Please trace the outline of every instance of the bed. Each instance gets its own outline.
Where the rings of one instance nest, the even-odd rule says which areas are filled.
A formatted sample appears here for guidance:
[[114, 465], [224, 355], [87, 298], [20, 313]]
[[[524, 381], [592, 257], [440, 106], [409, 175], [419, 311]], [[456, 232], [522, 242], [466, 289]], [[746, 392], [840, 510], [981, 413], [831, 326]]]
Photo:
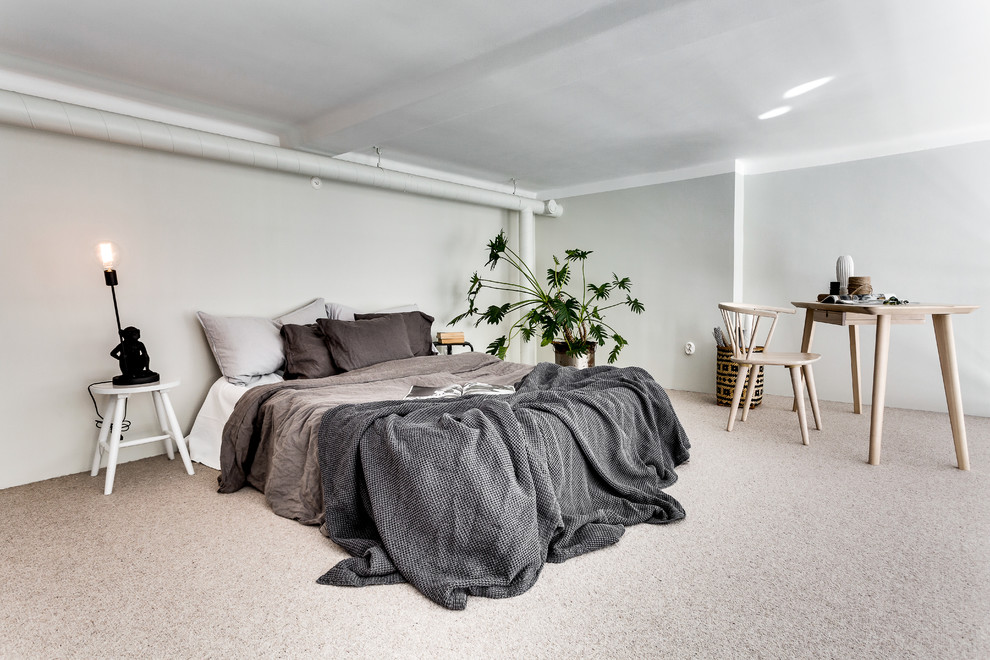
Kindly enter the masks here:
[[[506, 597], [523, 593], [534, 584], [546, 562], [558, 562], [617, 542], [627, 525], [645, 522], [661, 524], [683, 519], [685, 509], [664, 490], [677, 480], [675, 468], [688, 460], [690, 444], [663, 389], [642, 368], [605, 366], [582, 370], [545, 363], [532, 367], [477, 353], [435, 355], [421, 312], [398, 312], [345, 320], [324, 318], [304, 326], [322, 336], [334, 374], [290, 378], [299, 344], [282, 328], [285, 373], [280, 381], [246, 384], [224, 427], [220, 451], [220, 492], [229, 493], [249, 485], [263, 492], [274, 513], [316, 526], [351, 555], [318, 579], [320, 583], [351, 586], [409, 582], [438, 605], [463, 610], [469, 596]], [[512, 393], [436, 400], [404, 398], [414, 386], [438, 387], [473, 382], [512, 386]], [[308, 346], [322, 355], [322, 349], [312, 340]]]

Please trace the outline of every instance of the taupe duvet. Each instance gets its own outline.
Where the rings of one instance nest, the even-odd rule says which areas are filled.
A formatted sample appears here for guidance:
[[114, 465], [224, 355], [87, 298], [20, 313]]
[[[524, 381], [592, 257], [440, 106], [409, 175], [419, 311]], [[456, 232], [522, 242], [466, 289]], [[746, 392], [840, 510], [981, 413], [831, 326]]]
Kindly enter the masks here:
[[502, 361], [490, 355], [478, 353], [463, 353], [450, 356], [440, 355], [396, 360], [322, 379], [287, 381], [249, 389], [238, 402], [224, 429], [221, 456], [220, 492], [233, 492], [248, 484], [263, 492], [273, 511], [279, 515], [308, 524], [322, 524], [324, 515], [322, 487], [318, 453], [318, 434], [325, 411], [342, 404], [403, 399], [413, 385], [438, 386], [476, 382], [495, 384], [515, 384], [532, 370], [532, 366]]

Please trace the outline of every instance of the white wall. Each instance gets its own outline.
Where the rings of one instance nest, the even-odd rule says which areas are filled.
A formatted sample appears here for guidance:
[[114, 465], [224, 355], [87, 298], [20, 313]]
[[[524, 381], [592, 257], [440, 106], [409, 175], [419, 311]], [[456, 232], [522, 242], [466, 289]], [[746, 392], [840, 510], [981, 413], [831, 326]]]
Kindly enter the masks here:
[[[468, 275], [484, 265], [486, 242], [503, 228], [516, 240], [516, 216], [502, 211], [328, 182], [317, 192], [305, 178], [9, 127], [0, 127], [0, 268], [2, 319], [0, 410], [6, 422], [1, 438], [0, 488], [87, 470], [96, 433], [86, 385], [116, 374], [116, 363], [107, 353], [116, 344], [112, 304], [94, 256], [95, 242], [111, 238], [124, 249], [118, 290], [123, 324], [140, 326], [155, 370], [184, 381], [173, 397], [181, 423], [187, 431], [208, 388], [219, 375], [194, 314], [199, 309], [218, 314], [275, 316], [320, 296], [368, 310], [413, 301], [437, 317], [436, 330], [461, 310]], [[990, 231], [989, 142], [837, 165], [745, 177], [745, 298], [773, 303], [810, 298], [833, 279], [836, 256], [853, 254], [858, 274], [870, 274], [876, 287], [911, 299], [979, 304], [985, 308], [955, 321], [965, 412], [990, 416]], [[618, 364], [645, 366], [665, 387], [713, 393], [714, 351], [709, 331], [719, 320], [714, 304], [733, 295], [734, 176], [725, 175], [565, 199], [562, 219], [537, 219], [537, 267], [542, 274], [550, 265], [550, 255], [571, 247], [594, 250], [587, 269], [591, 282], [627, 274], [647, 309], [641, 317], [620, 309], [608, 317], [630, 342]], [[938, 410], [945, 408], [931, 325], [893, 328], [887, 405]], [[816, 372], [822, 399], [849, 401], [847, 333], [842, 329], [819, 327], [814, 348], [826, 356]], [[143, 401], [131, 408], [135, 434], [151, 431], [152, 410]], [[779, 331], [777, 347], [800, 343], [800, 316]], [[873, 344], [869, 331], [863, 333], [864, 389], [868, 400]], [[500, 333], [496, 329], [464, 327], [479, 350]], [[154, 445], [125, 450], [122, 461], [160, 452]], [[770, 392], [788, 393], [786, 375], [768, 376]], [[683, 355], [686, 340], [698, 344], [695, 356]], [[540, 359], [552, 359], [550, 349], [541, 349]]]
[[[172, 398], [182, 426], [187, 432], [207, 390], [219, 374], [194, 314], [198, 309], [222, 315], [275, 316], [319, 297], [369, 310], [413, 301], [437, 318], [436, 331], [461, 310], [469, 274], [484, 262], [484, 243], [502, 228], [516, 236], [515, 213], [329, 182], [315, 191], [307, 178], [9, 127], [0, 127], [0, 269], [3, 339], [0, 345], [0, 413], [5, 422], [0, 441], [0, 488], [88, 470], [96, 433], [93, 408], [85, 386], [117, 374], [117, 363], [107, 354], [116, 343], [112, 302], [95, 257], [95, 243], [109, 238], [123, 249], [117, 291], [123, 324], [140, 327], [154, 370], [183, 382]], [[131, 437], [153, 430], [151, 406], [140, 400], [128, 410], [134, 425]], [[471, 341], [482, 348], [498, 334], [492, 328], [467, 329]], [[123, 450], [121, 461], [160, 453], [160, 444]]]
[[[587, 263], [588, 280], [599, 284], [610, 279], [612, 272], [632, 278], [634, 295], [646, 305], [646, 311], [638, 316], [621, 307], [611, 311], [607, 319], [630, 342], [620, 355], [618, 364], [644, 366], [666, 388], [714, 393], [715, 351], [711, 331], [718, 322], [716, 303], [732, 298], [734, 177], [730, 174], [570, 198], [562, 201], [566, 213], [560, 218], [537, 220], [537, 272], [544, 273], [552, 264], [551, 254], [562, 258], [565, 249], [579, 248], [594, 251]], [[698, 351], [690, 357], [684, 354], [684, 344], [689, 341], [695, 342]], [[541, 348], [540, 359], [553, 360], [551, 348]], [[596, 363], [607, 364], [607, 353], [596, 355]]]
[[[965, 413], [990, 416], [990, 184], [990, 141], [862, 161], [745, 177], [745, 258], [744, 295], [747, 300], [782, 305], [795, 300], [812, 299], [835, 279], [835, 261], [840, 254], [852, 255], [857, 275], [869, 275], [875, 290], [915, 301], [982, 305], [973, 315], [953, 317]], [[942, 411], [946, 408], [931, 321], [923, 326], [892, 326], [887, 396], [887, 406]], [[813, 349], [825, 356], [814, 372], [821, 399], [851, 401], [847, 329], [818, 325]], [[862, 328], [864, 404], [870, 401], [874, 344], [872, 328]], [[803, 324], [803, 312], [783, 326], [773, 341], [776, 347], [799, 346]], [[785, 395], [791, 390], [786, 375], [767, 379], [767, 391]]]

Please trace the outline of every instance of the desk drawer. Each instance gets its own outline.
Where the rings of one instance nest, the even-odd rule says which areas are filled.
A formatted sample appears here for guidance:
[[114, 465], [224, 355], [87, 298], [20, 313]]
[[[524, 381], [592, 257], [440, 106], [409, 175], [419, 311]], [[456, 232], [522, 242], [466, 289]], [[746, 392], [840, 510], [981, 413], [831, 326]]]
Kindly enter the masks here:
[[[821, 310], [815, 310], [814, 317], [815, 322], [846, 326], [847, 325], [876, 325], [876, 315], [864, 313], [848, 312], [837, 312]], [[925, 318], [925, 314], [916, 314], [904, 315], [899, 314], [895, 315], [891, 315], [891, 324], [920, 324], [924, 322]]]

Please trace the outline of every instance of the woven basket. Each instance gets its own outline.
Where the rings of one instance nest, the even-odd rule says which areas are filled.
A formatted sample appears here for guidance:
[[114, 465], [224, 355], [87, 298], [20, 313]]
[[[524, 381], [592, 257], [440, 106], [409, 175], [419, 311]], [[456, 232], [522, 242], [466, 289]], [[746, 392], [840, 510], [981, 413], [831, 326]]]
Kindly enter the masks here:
[[[716, 401], [719, 406], [731, 406], [733, 395], [737, 380], [739, 365], [731, 360], [732, 354], [732, 347], [717, 347], [716, 382]], [[764, 386], [764, 376], [763, 369], [761, 365], [756, 371], [756, 385], [751, 403], [750, 409], [757, 407], [762, 402]], [[749, 386], [754, 380], [750, 376], [749, 383], [743, 390], [739, 405], [740, 407], [744, 404]], [[764, 347], [760, 346], [754, 348], [754, 352], [763, 352]]]

